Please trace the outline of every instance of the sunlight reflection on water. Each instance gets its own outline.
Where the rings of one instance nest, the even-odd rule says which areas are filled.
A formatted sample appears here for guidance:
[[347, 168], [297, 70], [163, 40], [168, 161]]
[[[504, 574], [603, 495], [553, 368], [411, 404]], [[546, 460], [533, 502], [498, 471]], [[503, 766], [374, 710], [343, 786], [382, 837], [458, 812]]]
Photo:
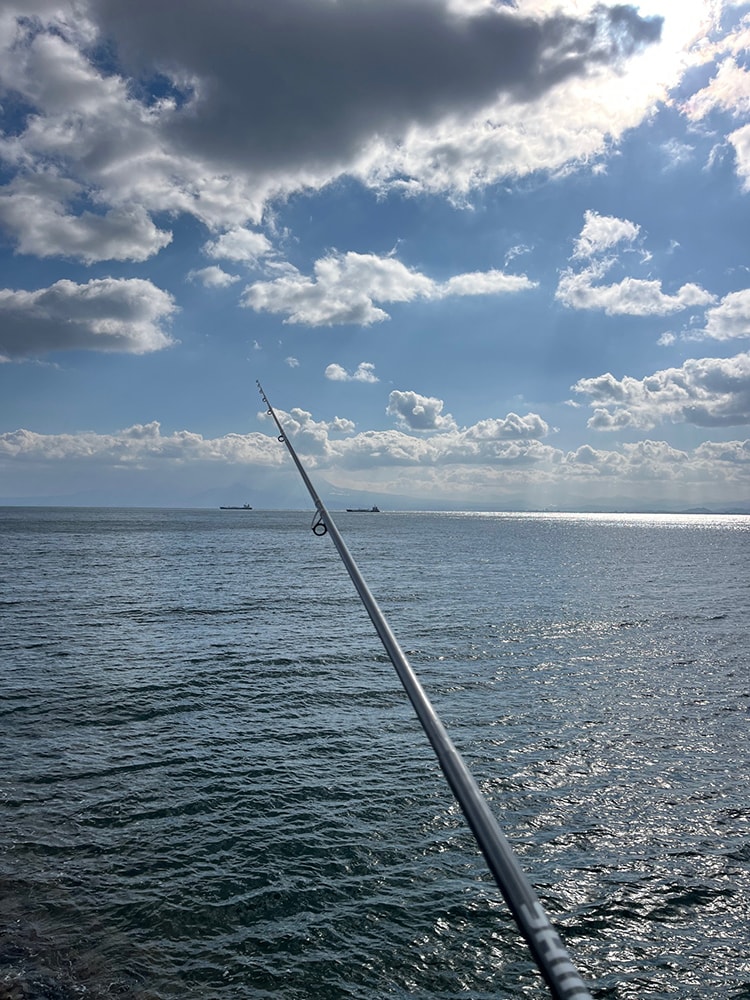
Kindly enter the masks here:
[[[214, 512], [32, 511], [3, 521], [0, 704], [3, 761], [0, 770], [0, 987], [12, 997], [217, 997], [357, 997], [540, 996], [544, 994], [360, 606], [327, 543], [310, 536], [308, 515], [262, 512], [229, 526]], [[750, 520], [615, 516], [386, 514], [341, 522], [358, 560], [446, 724], [599, 998], [747, 997], [746, 932], [750, 819], [740, 775], [746, 774]]]

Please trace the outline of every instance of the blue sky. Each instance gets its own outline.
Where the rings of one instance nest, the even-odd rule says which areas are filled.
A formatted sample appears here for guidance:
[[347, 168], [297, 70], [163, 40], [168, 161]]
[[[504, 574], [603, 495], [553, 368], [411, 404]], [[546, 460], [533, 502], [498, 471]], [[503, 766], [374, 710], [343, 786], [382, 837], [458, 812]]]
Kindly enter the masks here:
[[750, 5], [706, 0], [653, 0], [635, 7], [577, 2], [459, 0], [183, 0], [177, 19], [172, 5], [129, 0], [0, 0], [0, 502], [305, 506], [305, 494], [260, 404], [254, 381], [260, 378], [322, 493], [334, 502], [357, 498], [399, 507], [750, 507]]

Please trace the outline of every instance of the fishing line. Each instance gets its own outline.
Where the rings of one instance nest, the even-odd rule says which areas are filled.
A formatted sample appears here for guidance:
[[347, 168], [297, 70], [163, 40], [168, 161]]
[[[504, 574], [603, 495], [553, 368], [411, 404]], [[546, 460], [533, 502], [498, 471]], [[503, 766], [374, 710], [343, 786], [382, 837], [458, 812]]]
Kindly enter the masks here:
[[275, 411], [258, 380], [260, 395], [279, 431], [278, 440], [286, 446], [316, 507], [311, 529], [318, 536], [329, 534], [411, 702], [455, 797], [459, 804], [490, 870], [540, 971], [555, 1000], [591, 1000], [590, 994], [528, 880], [473, 777], [448, 735], [348, 549], [334, 522], [314, 487]]

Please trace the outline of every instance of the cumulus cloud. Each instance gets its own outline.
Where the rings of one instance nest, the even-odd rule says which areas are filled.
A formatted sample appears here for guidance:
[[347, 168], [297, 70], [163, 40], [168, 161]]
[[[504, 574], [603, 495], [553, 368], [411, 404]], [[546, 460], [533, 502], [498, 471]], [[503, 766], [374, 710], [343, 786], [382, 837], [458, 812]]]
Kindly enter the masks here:
[[584, 218], [584, 225], [576, 242], [573, 254], [574, 258], [586, 258], [610, 249], [620, 242], [631, 243], [637, 239], [641, 227], [631, 221], [609, 216], [603, 216], [593, 211], [586, 210]]
[[[130, 98], [126, 82], [115, 76], [104, 76], [90, 64], [79, 48], [87, 43], [78, 30], [66, 28], [53, 7], [38, 12], [40, 20], [19, 16], [27, 12], [12, 4], [6, 5], [2, 40], [6, 42], [0, 63], [0, 88], [18, 95], [35, 113], [26, 117], [24, 129], [8, 128], [0, 141], [0, 155], [17, 176], [0, 191], [0, 221], [25, 253], [79, 257], [87, 262], [106, 259], [144, 260], [167, 244], [172, 235], [156, 228], [148, 214], [158, 206], [159, 199], [144, 197], [153, 186], [154, 177], [149, 168], [149, 158], [155, 165], [162, 153], [152, 135], [156, 113]], [[71, 25], [82, 28], [71, 15]], [[164, 210], [177, 206], [162, 203]], [[40, 31], [40, 22], [49, 28]]]
[[652, 441], [647, 439], [633, 443], [626, 443], [617, 451], [599, 450], [587, 445], [581, 447], [566, 455], [566, 464], [574, 468], [578, 468], [601, 475], [646, 479], [662, 479], [672, 471], [675, 466], [684, 466], [688, 461], [688, 454], [662, 441]]
[[87, 263], [110, 259], [138, 261], [146, 260], [171, 242], [171, 233], [157, 228], [144, 208], [138, 204], [118, 206], [102, 213], [85, 210], [76, 216], [69, 208], [76, 195], [82, 193], [80, 186], [64, 179], [49, 170], [43, 169], [34, 176], [18, 176], [0, 190], [0, 224], [16, 241], [18, 252], [42, 257], [63, 256], [77, 258]]
[[243, 227], [237, 227], [222, 234], [217, 240], [207, 242], [203, 250], [209, 257], [230, 260], [254, 265], [263, 257], [269, 254], [272, 249], [270, 242], [263, 234]]
[[714, 465], [727, 464], [739, 468], [750, 469], [750, 440], [743, 441], [713, 442], [704, 442], [696, 448], [696, 455]]
[[63, 279], [46, 288], [33, 291], [0, 290], [0, 355], [9, 360], [34, 357], [58, 351], [87, 350], [141, 354], [160, 350], [174, 343], [163, 326], [177, 309], [172, 296], [146, 279], [91, 279], [86, 285]]
[[407, 302], [418, 298], [430, 300], [453, 296], [481, 295], [517, 292], [535, 287], [535, 283], [523, 275], [510, 275], [494, 270], [487, 272], [456, 275], [443, 283], [437, 282], [390, 256], [349, 252], [342, 254], [333, 253], [315, 262], [313, 276], [309, 277], [292, 270], [270, 281], [255, 282], [246, 288], [242, 300], [243, 304], [257, 311], [265, 311], [285, 316], [285, 322], [315, 326], [349, 324], [366, 326], [389, 318], [388, 313], [377, 304]]
[[329, 424], [330, 431], [340, 434], [350, 434], [354, 431], [356, 426], [354, 422], [346, 418], [335, 417]]
[[386, 411], [389, 415], [394, 416], [399, 424], [408, 429], [421, 431], [452, 430], [457, 427], [451, 414], [442, 414], [444, 404], [442, 400], [434, 397], [426, 397], [413, 391], [401, 391], [395, 390], [390, 393], [388, 405]]
[[733, 147], [735, 152], [736, 169], [739, 177], [742, 179], [744, 190], [750, 191], [750, 125], [745, 125], [726, 136], [728, 140]]
[[744, 491], [750, 483], [750, 441], [706, 442], [691, 450], [677, 449], [666, 442], [646, 439], [637, 442], [621, 444], [617, 449], [603, 450], [586, 445], [566, 454], [560, 470], [571, 479], [595, 480], [600, 490], [609, 481], [621, 493], [626, 492], [629, 483], [657, 491], [675, 490], [672, 498], [685, 497], [684, 489], [705, 491], [702, 496], [709, 495], [714, 485], [724, 489], [730, 484]]
[[[395, 391], [390, 394], [387, 413], [396, 418], [399, 429], [361, 432], [351, 436], [355, 428], [352, 422], [337, 418], [331, 422], [314, 420], [309, 412], [297, 409], [279, 415], [283, 426], [312, 464], [344, 470], [416, 467], [500, 465], [518, 469], [554, 465], [561, 460], [562, 452], [541, 443], [539, 439], [548, 433], [549, 426], [536, 414], [521, 416], [511, 413], [504, 418], [488, 418], [468, 427], [459, 428], [451, 415], [443, 413], [444, 401], [410, 391]], [[346, 435], [343, 439], [334, 435], [342, 432]]]
[[167, 462], [182, 465], [188, 462], [223, 462], [247, 464], [280, 465], [282, 460], [276, 439], [260, 433], [242, 435], [230, 434], [218, 439], [206, 439], [202, 435], [185, 430], [164, 435], [159, 422], [137, 424], [113, 434], [84, 433], [51, 435], [22, 430], [0, 434], [0, 458], [42, 462], [84, 461], [88, 464], [131, 466]]
[[706, 311], [704, 329], [690, 336], [697, 338], [710, 338], [721, 341], [750, 337], [750, 289], [745, 289], [730, 293], [723, 298], [718, 305]]
[[151, 218], [152, 213], [191, 213], [211, 226], [225, 227], [259, 214], [261, 202], [251, 194], [248, 178], [217, 172], [197, 150], [187, 155], [173, 148], [163, 129], [180, 104], [178, 88], [162, 100], [138, 99], [144, 89], [140, 82], [104, 70], [90, 60], [88, 54], [97, 40], [97, 28], [86, 5], [58, 4], [15, 4], [11, 1], [4, 6], [0, 44], [0, 91], [14, 95], [15, 103], [34, 112], [17, 121], [10, 118], [0, 139], [0, 156], [16, 175], [0, 192], [0, 220], [24, 253], [78, 257], [87, 262], [106, 259], [144, 260], [170, 242], [171, 233], [157, 229]]
[[[685, 496], [684, 488], [722, 489], [731, 483], [745, 490], [750, 483], [750, 441], [705, 442], [691, 451], [679, 449], [661, 440], [644, 440], [603, 450], [587, 444], [566, 453], [531, 436], [546, 433], [546, 424], [535, 414], [485, 419], [466, 429], [442, 426], [428, 433], [405, 430], [355, 432], [353, 421], [343, 418], [317, 422], [308, 411], [293, 408], [290, 412], [277, 411], [285, 429], [310, 467], [325, 471], [328, 481], [344, 488], [372, 488], [415, 496], [448, 497], [495, 502], [510, 490], [527, 489], [534, 498], [546, 494], [550, 502], [558, 502], [582, 485], [596, 483], [597, 495], [623, 495], [628, 483], [678, 487], [677, 496]], [[193, 467], [203, 479], [205, 465], [238, 465], [249, 469], [281, 466], [287, 459], [274, 434], [233, 434], [211, 439], [187, 430], [164, 434], [158, 422], [133, 426], [112, 434], [91, 433], [48, 435], [22, 430], [0, 434], [0, 466], [30, 469], [75, 469], [78, 474], [97, 468], [115, 468], [121, 481], [124, 470], [182, 470]], [[609, 388], [599, 387], [604, 399], [610, 391], [620, 399], [628, 398], [628, 391], [610, 378]], [[441, 407], [432, 405], [432, 412], [440, 416]], [[269, 420], [265, 411], [258, 416]]]
[[[703, 121], [716, 111], [738, 118], [750, 114], [750, 73], [747, 68], [747, 54], [750, 49], [750, 20], [746, 13], [732, 30], [721, 35], [718, 41], [713, 44], [705, 44], [698, 49], [703, 65], [715, 61], [717, 67], [715, 74], [707, 85], [681, 102], [680, 107], [688, 119], [694, 122]], [[750, 190], [750, 127], [746, 124], [726, 135], [726, 140], [734, 149], [736, 170], [745, 190]]]
[[[11, 121], [0, 140], [0, 157], [16, 176], [2, 191], [1, 223], [24, 253], [73, 255], [83, 260], [143, 260], [165, 246], [172, 234], [154, 224], [153, 215], [190, 213], [216, 231], [261, 221], [270, 198], [320, 188], [346, 173], [368, 184], [455, 192], [593, 155], [646, 114], [664, 83], [637, 73], [626, 87], [621, 76], [625, 63], [660, 38], [660, 20], [640, 18], [632, 7], [596, 5], [578, 18], [555, 11], [528, 16], [504, 6], [484, 4], [461, 11], [449, 0], [349, 0], [333, 4], [278, 0], [270, 8], [221, 0], [211, 6], [192, 0], [180, 4], [180, 31], [175, 31], [172, 11], [159, 4], [139, 5], [136, 18], [130, 0], [60, 0], [56, 3], [7, 0], [2, 13], [0, 83], [30, 115]], [[256, 245], [233, 250], [263, 256], [263, 236], [255, 233]], [[149, 96], [156, 79], [161, 97]], [[109, 61], [91, 55], [107, 52]]]
[[694, 283], [685, 283], [673, 294], [665, 293], [659, 280], [629, 277], [611, 284], [597, 284], [615, 264], [615, 258], [599, 256], [620, 243], [632, 244], [639, 235], [640, 227], [632, 222], [587, 211], [583, 228], [575, 244], [573, 258], [591, 259], [589, 264], [578, 271], [568, 268], [561, 273], [555, 297], [567, 307], [578, 309], [601, 309], [608, 315], [629, 315], [633, 316], [666, 315], [688, 309], [713, 303], [716, 297]]
[[[277, 410], [277, 414], [288, 437], [294, 441], [296, 447], [317, 463], [330, 457], [331, 453], [331, 445], [328, 438], [331, 433], [347, 434], [354, 430], [355, 424], [346, 418], [335, 417], [332, 421], [316, 421], [310, 412], [299, 408], [294, 408], [289, 411]], [[258, 414], [261, 419], [270, 420], [271, 418], [265, 410]]]
[[240, 280], [240, 276], [227, 273], [219, 266], [214, 265], [199, 269], [191, 270], [188, 275], [189, 280], [199, 280], [205, 287], [220, 288], [228, 287]]
[[353, 373], [349, 373], [341, 366], [335, 363], [329, 364], [325, 370], [325, 377], [330, 380], [335, 381], [356, 381], [370, 383], [377, 383], [379, 380], [374, 371], [374, 364], [367, 362], [361, 362]]
[[[471, 434], [451, 428], [426, 437], [397, 430], [364, 432], [354, 435], [355, 425], [349, 419], [337, 417], [330, 421], [316, 421], [308, 411], [296, 408], [277, 412], [285, 430], [311, 467], [350, 470], [396, 468], [477, 466], [485, 464], [520, 470], [559, 464], [563, 453], [534, 440]], [[275, 435], [255, 434], [232, 434], [212, 440], [186, 430], [164, 435], [158, 421], [106, 435], [93, 433], [45, 435], [23, 430], [0, 434], [0, 461], [53, 462], [79, 461], [91, 465], [108, 465], [147, 468], [158, 464], [215, 463], [276, 466], [282, 464], [284, 456]]]
[[522, 416], [511, 412], [504, 418], [490, 418], [482, 420], [467, 429], [463, 433], [465, 440], [472, 441], [537, 439], [546, 436], [549, 432], [549, 426], [539, 415], [532, 413]]
[[735, 115], [750, 113], [750, 73], [744, 68], [740, 66], [735, 58], [731, 57], [723, 60], [720, 64], [716, 74], [707, 86], [690, 97], [682, 106], [683, 111], [689, 119], [694, 121], [704, 119], [714, 108], [727, 111]]
[[577, 273], [567, 271], [561, 276], [555, 297], [566, 306], [577, 309], [601, 309], [608, 315], [629, 315], [633, 316], [666, 315], [715, 302], [715, 296], [693, 283], [686, 283], [673, 294], [664, 293], [660, 281], [627, 277], [619, 282], [608, 285], [597, 285], [593, 283], [600, 271], [592, 269]]
[[[486, 418], [469, 427], [459, 428], [452, 415], [443, 413], [444, 401], [438, 398], [424, 396], [414, 391], [395, 390], [390, 393], [386, 413], [395, 418], [400, 429], [428, 435], [429, 446], [427, 451], [433, 461], [472, 461], [505, 458], [534, 452], [537, 446], [532, 443], [549, 434], [549, 426], [539, 415], [532, 413], [522, 416], [512, 413], [503, 418]], [[406, 451], [402, 437], [390, 438], [397, 441], [403, 458]]]
[[375, 305], [375, 301], [406, 302], [420, 295], [428, 295], [433, 286], [430, 279], [410, 269], [392, 257], [381, 258], [374, 255], [351, 252], [319, 259], [314, 265], [314, 278], [305, 277], [298, 272], [286, 274], [271, 281], [254, 283], [245, 290], [242, 303], [256, 310], [286, 315], [286, 322], [317, 326], [349, 323], [365, 326], [388, 318], [388, 314]]
[[476, 484], [477, 469], [484, 466], [522, 474], [555, 468], [562, 459], [562, 452], [533, 439], [507, 440], [491, 438], [481, 439], [467, 437], [464, 431], [454, 429], [425, 436], [402, 430], [380, 431], [367, 431], [331, 445], [327, 459], [328, 464], [342, 474], [349, 470], [410, 470], [401, 481], [404, 492], [411, 492], [417, 483], [420, 470], [433, 469], [435, 485], [441, 478], [444, 491], [447, 483], [464, 479], [472, 497], [472, 486]]
[[[385, 489], [411, 496], [462, 497], [474, 503], [483, 498], [495, 503], [507, 490], [528, 488], [538, 498], [546, 488], [548, 497], [560, 501], [568, 491], [595, 481], [598, 495], [627, 492], [627, 483], [664, 487], [702, 487], [708, 489], [733, 484], [745, 490], [750, 482], [750, 441], [705, 442], [692, 451], [677, 449], [663, 441], [645, 440], [602, 450], [587, 444], [566, 453], [533, 439], [499, 439], [458, 430], [417, 435], [397, 430], [353, 434], [355, 424], [341, 417], [329, 422], [314, 420], [306, 410], [279, 412], [285, 429], [312, 468], [324, 469], [328, 479], [341, 487]], [[167, 434], [155, 423], [133, 426], [112, 434], [91, 433], [46, 435], [24, 430], [0, 434], [0, 465], [23, 464], [26, 469], [63, 467], [81, 472], [98, 468], [117, 468], [120, 480], [124, 470], [184, 470], [192, 465], [199, 470], [206, 465], [235, 465], [249, 468], [278, 467], [286, 461], [275, 434], [232, 434], [213, 439], [185, 430]]]
[[666, 420], [691, 424], [702, 427], [743, 425], [750, 423], [750, 354], [744, 353], [731, 358], [688, 359], [681, 367], [661, 370], [640, 380], [627, 376], [619, 381], [610, 372], [593, 378], [580, 379], [572, 388], [576, 392], [589, 397], [594, 412], [588, 423], [593, 430], [612, 431], [629, 428], [649, 429]]

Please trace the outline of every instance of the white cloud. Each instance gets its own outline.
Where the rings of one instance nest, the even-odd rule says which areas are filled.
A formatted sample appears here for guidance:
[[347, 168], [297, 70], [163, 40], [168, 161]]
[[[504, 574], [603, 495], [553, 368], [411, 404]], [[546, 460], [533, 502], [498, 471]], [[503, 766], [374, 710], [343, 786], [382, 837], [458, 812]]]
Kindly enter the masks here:
[[[712, 60], [717, 63], [716, 73], [707, 85], [681, 102], [680, 108], [690, 121], [704, 121], [716, 111], [731, 115], [736, 118], [750, 114], [750, 73], [746, 67], [747, 55], [750, 50], [750, 17], [746, 13], [730, 32], [719, 33], [719, 40], [712, 44], [704, 44], [698, 48], [698, 64], [708, 65]], [[727, 142], [734, 148], [736, 170], [745, 190], [750, 190], [750, 127], [746, 124], [726, 135]], [[717, 144], [709, 161], [710, 166], [716, 161], [717, 152], [721, 147]], [[713, 118], [709, 124], [723, 128], [720, 117], [718, 122]], [[729, 2], [730, 7], [739, 5]]]
[[389, 301], [407, 301], [416, 295], [420, 286], [425, 287], [429, 284], [428, 280], [409, 271], [405, 266], [394, 260], [350, 253], [321, 259], [314, 266], [314, 278], [308, 278], [298, 272], [284, 275], [271, 281], [257, 282], [247, 287], [242, 300], [243, 304], [256, 310], [285, 315], [287, 322], [317, 326], [349, 323], [367, 325], [389, 318], [385, 312], [374, 304], [375, 292]]
[[692, 336], [696, 338], [706, 337], [721, 341], [750, 337], [750, 288], [727, 294], [716, 307], [707, 310], [705, 318], [705, 328]]
[[326, 378], [333, 381], [356, 381], [370, 383], [377, 383], [379, 380], [374, 371], [374, 364], [367, 362], [361, 362], [357, 367], [355, 371], [350, 374], [341, 366], [335, 363], [328, 365], [324, 373]]
[[530, 280], [524, 275], [511, 275], [496, 269], [485, 272], [474, 272], [455, 275], [442, 284], [435, 285], [434, 297], [467, 296], [475, 296], [513, 293], [537, 287], [537, 283]]
[[504, 263], [506, 266], [519, 256], [532, 252], [533, 247], [522, 244], [516, 244], [507, 251], [504, 258]]
[[468, 441], [511, 440], [534, 439], [541, 438], [549, 434], [549, 426], [538, 414], [530, 413], [523, 417], [511, 412], [504, 418], [489, 418], [480, 421], [463, 432], [464, 439]]
[[713, 464], [726, 463], [740, 468], [744, 466], [750, 469], [750, 440], [743, 441], [713, 442], [705, 442], [697, 447], [695, 454]]
[[46, 288], [30, 292], [0, 289], [0, 355], [8, 359], [27, 358], [64, 350], [90, 350], [139, 354], [160, 350], [174, 343], [164, 328], [164, 324], [176, 309], [172, 296], [145, 279], [91, 279], [86, 285], [63, 279]]
[[[316, 431], [314, 452], [319, 463], [321, 454], [327, 463], [339, 469], [357, 469], [413, 466], [476, 466], [484, 463], [522, 468], [537, 465], [553, 465], [560, 461], [562, 453], [537, 440], [549, 432], [548, 424], [536, 414], [521, 416], [511, 413], [504, 418], [488, 418], [466, 428], [459, 428], [450, 414], [443, 414], [443, 401], [433, 397], [426, 397], [412, 391], [395, 391], [390, 394], [386, 413], [397, 418], [399, 430], [365, 431], [341, 441], [328, 440], [324, 447], [320, 435], [329, 432], [332, 426], [323, 422], [314, 424]], [[293, 421], [291, 433], [299, 433]], [[305, 422], [312, 419], [304, 412]]]
[[633, 316], [666, 315], [690, 308], [709, 304], [715, 301], [715, 296], [693, 283], [687, 283], [679, 288], [675, 294], [671, 295], [664, 292], [659, 281], [628, 277], [617, 283], [606, 285], [594, 285], [593, 281], [599, 274], [599, 270], [585, 270], [578, 273], [567, 271], [561, 275], [555, 297], [566, 306], [577, 309], [601, 309], [608, 315], [629, 315]]
[[352, 378], [342, 366], [336, 363], [331, 363], [326, 368], [324, 374], [327, 379], [334, 381], [350, 381]]
[[728, 140], [733, 147], [735, 152], [736, 166], [737, 173], [743, 182], [744, 191], [750, 191], [750, 123], [734, 131], [727, 136]]
[[666, 420], [704, 427], [719, 426], [738, 426], [750, 423], [750, 354], [744, 353], [731, 358], [688, 359], [681, 367], [661, 370], [640, 380], [627, 376], [619, 381], [609, 373], [592, 378], [581, 379], [572, 387], [574, 391], [590, 398], [594, 412], [588, 424], [592, 429], [610, 431], [628, 428], [649, 429]]
[[263, 234], [243, 227], [237, 227], [221, 235], [217, 240], [208, 242], [204, 247], [204, 252], [210, 257], [230, 260], [254, 265], [263, 257], [269, 254], [272, 249], [270, 242]]
[[390, 256], [385, 257], [349, 252], [344, 254], [332, 254], [315, 262], [313, 277], [307, 277], [297, 272], [288, 272], [273, 280], [256, 282], [246, 288], [242, 300], [243, 304], [256, 310], [285, 315], [285, 322], [316, 326], [346, 324], [369, 325], [389, 318], [388, 313], [376, 303], [408, 302], [416, 299], [439, 299], [453, 295], [460, 296], [510, 293], [532, 288], [536, 285], [525, 276], [508, 275], [499, 271], [456, 275], [443, 283], [438, 283]]
[[[317, 464], [330, 458], [332, 452], [328, 434], [335, 433], [349, 434], [354, 430], [355, 424], [348, 419], [336, 417], [331, 421], [315, 421], [310, 412], [299, 408], [294, 408], [289, 411], [276, 410], [286, 434], [293, 440], [297, 449], [303, 452]], [[264, 420], [271, 419], [265, 410], [257, 415]]]
[[[556, 461], [558, 453], [534, 441], [463, 438], [463, 432], [451, 431], [428, 437], [417, 437], [398, 431], [366, 432], [350, 437], [355, 428], [353, 421], [337, 417], [330, 421], [315, 421], [309, 412], [295, 408], [288, 412], [277, 411], [285, 431], [312, 466], [321, 467], [328, 465], [344, 468], [399, 466], [476, 464], [482, 462], [521, 466], [536, 462]], [[286, 460], [275, 436], [260, 434], [232, 434], [212, 440], [186, 430], [164, 435], [157, 421], [108, 435], [90, 433], [45, 435], [23, 430], [0, 434], [0, 459], [48, 462], [79, 460], [91, 464], [137, 465], [141, 467], [159, 463], [218, 462], [267, 465], [280, 465]]]
[[610, 249], [620, 242], [633, 243], [637, 238], [640, 231], [640, 226], [630, 221], [610, 216], [603, 216], [593, 211], [587, 210], [584, 217], [584, 225], [576, 242], [573, 254], [574, 258], [590, 257]]
[[64, 256], [75, 257], [87, 263], [108, 259], [142, 261], [156, 253], [171, 242], [171, 233], [157, 228], [142, 205], [132, 204], [115, 207], [101, 214], [86, 210], [75, 216], [67, 207], [81, 191], [79, 186], [49, 170], [42, 169], [33, 176], [18, 176], [0, 191], [0, 225], [15, 238], [19, 252], [39, 257]]
[[198, 280], [206, 287], [221, 288], [228, 287], [240, 280], [240, 276], [230, 274], [226, 272], [219, 266], [213, 265], [201, 269], [191, 270], [188, 275], [189, 280]]
[[[709, 42], [708, 32], [703, 33], [707, 36], [702, 38], [696, 54], [696, 65], [703, 65], [724, 55], [736, 55], [750, 51], [750, 14], [744, 13], [730, 29], [727, 33], [719, 32], [718, 37], [714, 35], [714, 41]], [[722, 15], [727, 11], [744, 5], [734, 0], [726, 0], [723, 4], [718, 4], [715, 13]]]
[[[585, 445], [566, 453], [535, 440], [486, 439], [457, 430], [417, 436], [397, 430], [354, 434], [354, 423], [342, 418], [317, 423], [307, 411], [279, 412], [284, 427], [309, 466], [325, 471], [326, 479], [342, 488], [374, 489], [418, 497], [449, 498], [494, 503], [513, 490], [528, 490], [530, 498], [545, 495], [553, 503], [596, 481], [597, 496], [627, 494], [627, 483], [675, 488], [675, 497], [685, 496], [684, 488], [725, 489], [731, 484], [744, 491], [750, 484], [750, 441], [705, 442], [692, 451], [677, 449], [663, 441], [643, 440], [607, 450]], [[99, 468], [118, 469], [120, 483], [125, 470], [185, 470], [191, 467], [202, 482], [205, 466], [233, 465], [249, 468], [282, 467], [288, 459], [275, 434], [232, 434], [213, 439], [185, 430], [165, 435], [156, 421], [110, 434], [91, 433], [46, 435], [24, 430], [0, 434], [0, 464], [9, 469], [22, 462], [25, 468], [72, 469], [81, 474]]]
[[[665, 315], [714, 302], [715, 296], [693, 283], [686, 283], [672, 295], [665, 293], [659, 281], [629, 277], [608, 285], [596, 284], [615, 264], [614, 258], [597, 256], [621, 243], [631, 244], [639, 237], [640, 227], [628, 220], [602, 216], [587, 210], [583, 227], [574, 247], [573, 258], [597, 258], [577, 272], [570, 267], [561, 273], [555, 298], [569, 308], [582, 309], [600, 309], [609, 315], [630, 315], [634, 316]], [[643, 254], [643, 261], [650, 259], [650, 254]]]
[[672, 139], [662, 144], [661, 149], [664, 155], [665, 161], [665, 171], [676, 169], [689, 163], [692, 159], [694, 155], [694, 148], [688, 144]]
[[280, 465], [283, 459], [276, 438], [259, 433], [243, 435], [232, 434], [216, 439], [205, 439], [199, 434], [185, 430], [166, 435], [162, 434], [159, 421], [143, 425], [136, 425], [113, 434], [90, 433], [47, 435], [24, 430], [0, 434], [0, 455], [5, 459], [18, 459], [48, 462], [84, 461], [88, 464], [131, 466], [168, 462], [182, 465], [188, 462], [204, 462], [255, 463], [269, 465]]
[[395, 417], [400, 426], [413, 430], [425, 431], [452, 430], [457, 427], [451, 414], [442, 415], [443, 401], [434, 397], [426, 397], [413, 391], [402, 391], [394, 390], [390, 394], [386, 412], [390, 415]]
[[285, 363], [291, 368], [295, 368], [299, 367], [300, 363], [296, 357], [292, 356], [288, 356], [285, 360]]
[[354, 422], [346, 418], [335, 417], [329, 426], [330, 431], [345, 434], [350, 434], [354, 431], [356, 426]]
[[707, 86], [690, 97], [682, 106], [683, 111], [689, 119], [695, 121], [703, 119], [714, 109], [726, 110], [736, 116], [750, 113], [750, 73], [738, 64], [735, 58], [726, 58], [720, 64], [716, 74]]
[[624, 444], [619, 451], [608, 451], [596, 449], [586, 445], [566, 455], [566, 465], [599, 475], [603, 475], [644, 479], [660, 479], [671, 476], [675, 467], [683, 467], [689, 460], [686, 452], [674, 448], [665, 442], [647, 440]]

